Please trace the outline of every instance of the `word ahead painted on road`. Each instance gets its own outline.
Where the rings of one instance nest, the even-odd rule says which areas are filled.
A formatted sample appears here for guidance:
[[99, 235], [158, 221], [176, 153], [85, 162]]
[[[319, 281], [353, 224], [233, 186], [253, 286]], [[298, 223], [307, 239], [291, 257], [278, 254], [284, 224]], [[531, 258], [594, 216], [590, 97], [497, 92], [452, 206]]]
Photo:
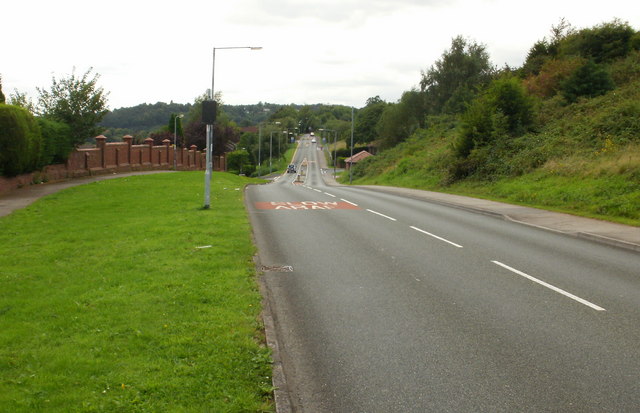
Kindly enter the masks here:
[[362, 209], [357, 206], [345, 202], [303, 201], [298, 202], [255, 202], [255, 208], [263, 210], [267, 209], [272, 210], [326, 210], [349, 209]]

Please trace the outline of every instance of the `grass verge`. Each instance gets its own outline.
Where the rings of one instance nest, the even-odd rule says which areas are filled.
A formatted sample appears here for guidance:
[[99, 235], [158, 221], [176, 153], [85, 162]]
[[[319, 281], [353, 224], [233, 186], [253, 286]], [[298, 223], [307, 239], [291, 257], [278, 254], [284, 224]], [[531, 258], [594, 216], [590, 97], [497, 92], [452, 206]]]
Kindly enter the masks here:
[[263, 344], [259, 294], [252, 257], [255, 252], [242, 199], [244, 184], [253, 181], [228, 174], [213, 174], [211, 210], [201, 210], [203, 189], [202, 173], [187, 172], [128, 177], [75, 187], [47, 197], [0, 220], [0, 352], [0, 405], [3, 411], [22, 412], [44, 411], [157, 412], [251, 412], [272, 411], [269, 351]]

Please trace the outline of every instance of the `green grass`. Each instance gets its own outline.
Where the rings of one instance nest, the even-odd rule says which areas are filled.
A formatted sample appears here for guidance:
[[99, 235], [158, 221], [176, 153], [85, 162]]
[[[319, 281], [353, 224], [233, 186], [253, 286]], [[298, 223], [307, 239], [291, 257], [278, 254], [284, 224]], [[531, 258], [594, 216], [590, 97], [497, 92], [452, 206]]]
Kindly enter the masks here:
[[78, 412], [249, 412], [272, 411], [270, 353], [263, 343], [260, 299], [252, 257], [255, 252], [243, 203], [243, 186], [252, 180], [221, 173], [213, 174], [211, 210], [203, 210], [203, 173], [182, 172], [122, 178], [83, 185], [47, 197], [0, 220], [0, 410], [15, 412], [53, 411]]
[[[287, 167], [291, 161], [295, 152], [297, 144], [288, 145], [288, 149], [284, 152], [282, 157], [278, 158], [272, 158], [272, 163], [271, 172], [283, 172]], [[256, 171], [255, 175], [260, 176], [269, 175], [269, 161], [268, 157], [263, 161], [260, 169]]]

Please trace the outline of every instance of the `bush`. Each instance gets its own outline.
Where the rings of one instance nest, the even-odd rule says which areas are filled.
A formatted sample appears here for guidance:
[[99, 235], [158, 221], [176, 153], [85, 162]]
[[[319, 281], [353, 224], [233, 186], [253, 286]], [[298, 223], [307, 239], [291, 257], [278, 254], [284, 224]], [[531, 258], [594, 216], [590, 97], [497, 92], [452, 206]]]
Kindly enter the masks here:
[[237, 150], [227, 154], [227, 167], [228, 171], [236, 174], [241, 173], [249, 175], [255, 171], [255, 166], [252, 165], [250, 159], [250, 154], [245, 150]]
[[514, 77], [508, 76], [493, 81], [480, 97], [474, 100], [462, 117], [462, 127], [460, 136], [455, 146], [455, 152], [460, 157], [467, 157], [474, 148], [478, 148], [489, 144], [499, 137], [506, 135], [519, 136], [532, 128], [534, 124], [535, 108], [533, 100], [526, 92], [520, 80]]
[[0, 155], [0, 173], [6, 176], [14, 176], [36, 170], [42, 165], [42, 140], [40, 128], [33, 115], [26, 110], [16, 106], [0, 104]]
[[42, 135], [43, 147], [41, 163], [44, 165], [55, 163], [64, 163], [73, 149], [70, 126], [64, 123], [54, 121], [42, 118], [37, 119]]
[[590, 28], [583, 29], [567, 37], [561, 44], [561, 50], [564, 55], [577, 55], [593, 60], [598, 63], [610, 62], [616, 59], [626, 56], [633, 48], [638, 40], [635, 40], [636, 33], [632, 27], [627, 23], [614, 18], [613, 22], [609, 22]]
[[549, 98], [557, 94], [560, 89], [562, 82], [564, 81], [581, 66], [585, 64], [585, 59], [578, 57], [569, 57], [571, 58], [550, 59], [542, 66], [537, 75], [533, 75], [527, 78], [524, 82], [525, 86], [529, 93], [542, 98]]
[[567, 80], [562, 83], [562, 94], [569, 103], [575, 103], [579, 97], [595, 97], [604, 94], [614, 88], [614, 84], [608, 72], [601, 66], [590, 60], [585, 64], [574, 72]]

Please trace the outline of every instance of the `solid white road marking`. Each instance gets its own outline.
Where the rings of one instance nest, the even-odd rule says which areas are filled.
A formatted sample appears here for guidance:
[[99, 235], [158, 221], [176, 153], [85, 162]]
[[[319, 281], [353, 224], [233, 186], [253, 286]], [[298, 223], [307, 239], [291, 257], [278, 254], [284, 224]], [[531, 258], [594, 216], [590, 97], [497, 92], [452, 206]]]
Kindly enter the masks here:
[[559, 288], [538, 279], [527, 274], [510, 267], [498, 261], [492, 261], [493, 263], [506, 269], [514, 273], [530, 280], [550, 289], [559, 293], [565, 296], [581, 303], [598, 311], [606, 311], [605, 309], [599, 306], [565, 291]]
[[323, 191], [314, 188], [310, 188], [317, 192], [321, 192]]
[[366, 209], [367, 211], [372, 213], [383, 217], [393, 221], [397, 221], [396, 219], [383, 214], [369, 209]]
[[345, 199], [341, 199], [341, 200], [354, 206], [358, 206], [358, 205]]
[[323, 193], [325, 194], [332, 197], [337, 197], [335, 195], [325, 192]]
[[464, 247], [460, 245], [446, 239], [433, 234], [421, 229], [414, 226], [409, 227], [417, 231], [430, 236], [437, 239], [450, 244], [458, 248], [462, 248]]

